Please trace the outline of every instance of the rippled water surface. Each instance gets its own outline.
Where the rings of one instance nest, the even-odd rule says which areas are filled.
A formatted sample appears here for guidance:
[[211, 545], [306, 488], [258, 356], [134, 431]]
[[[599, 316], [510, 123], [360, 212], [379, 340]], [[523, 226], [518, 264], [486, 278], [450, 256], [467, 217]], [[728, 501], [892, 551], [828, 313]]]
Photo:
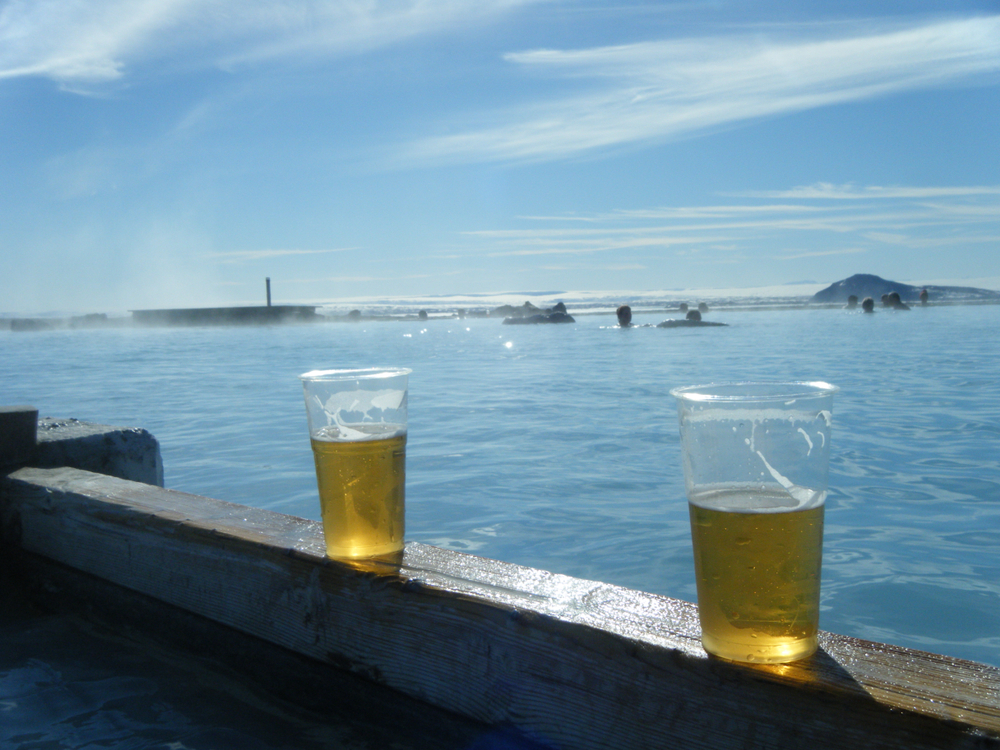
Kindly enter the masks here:
[[[733, 311], [708, 314], [729, 327], [693, 329], [614, 328], [612, 316], [581, 316], [573, 326], [504, 326], [494, 319], [333, 324], [264, 328], [114, 329], [0, 334], [0, 404], [35, 404], [43, 415], [146, 427], [161, 440], [167, 486], [316, 519], [320, 518], [298, 374], [314, 368], [393, 365], [412, 367], [407, 475], [407, 539], [695, 601], [695, 592], [675, 407], [667, 390], [680, 385], [743, 379], [823, 379], [842, 387], [836, 401], [824, 556], [822, 629], [1000, 664], [1000, 306], [954, 306], [867, 315], [840, 310]], [[667, 315], [636, 315], [636, 323], [656, 323]]]

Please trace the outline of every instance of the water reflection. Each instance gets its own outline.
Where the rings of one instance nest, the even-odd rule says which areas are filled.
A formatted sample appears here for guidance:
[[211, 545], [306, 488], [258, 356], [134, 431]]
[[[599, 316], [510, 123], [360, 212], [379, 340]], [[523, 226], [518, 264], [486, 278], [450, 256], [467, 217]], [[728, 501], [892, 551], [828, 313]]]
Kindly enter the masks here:
[[[1000, 647], [977, 637], [956, 649], [948, 608], [921, 607], [905, 623], [880, 609], [876, 590], [885, 582], [984, 593], [980, 598], [958, 595], [964, 618], [975, 622], [971, 636], [993, 626], [1000, 589], [1000, 391], [993, 382], [1000, 365], [1000, 306], [924, 308], [907, 317], [824, 310], [726, 313], [729, 328], [705, 331], [611, 330], [614, 318], [580, 316], [573, 327], [524, 327], [513, 338], [494, 320], [408, 324], [324, 325], [277, 329], [95, 330], [5, 336], [0, 361], [0, 403], [35, 403], [43, 414], [146, 427], [162, 442], [167, 486], [318, 520], [319, 510], [297, 374], [317, 367], [397, 364], [413, 368], [407, 476], [407, 539], [690, 600], [695, 596], [674, 403], [665, 393], [672, 386], [721, 380], [821, 378], [842, 387], [835, 409], [823, 578], [824, 608], [820, 627], [855, 636], [948, 652], [1000, 665]], [[664, 314], [635, 312], [633, 323], [658, 322]]]

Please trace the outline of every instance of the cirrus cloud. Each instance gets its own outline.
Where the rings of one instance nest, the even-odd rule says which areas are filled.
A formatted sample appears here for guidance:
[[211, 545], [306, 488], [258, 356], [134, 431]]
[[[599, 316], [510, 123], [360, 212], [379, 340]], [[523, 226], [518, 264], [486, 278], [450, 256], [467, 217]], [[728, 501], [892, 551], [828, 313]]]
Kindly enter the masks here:
[[487, 21], [534, 0], [376, 0], [366, 2], [309, 0], [281, 4], [268, 0], [92, 0], [84, 3], [71, 0], [13, 0], [0, 7], [0, 79], [29, 76], [47, 77], [70, 89], [120, 80], [132, 66], [152, 60], [170, 60], [174, 66], [231, 68], [278, 60], [290, 60], [358, 54], [418, 36], [456, 30]]
[[767, 40], [758, 29], [719, 37], [656, 41], [578, 50], [537, 50], [509, 54], [504, 58], [530, 74], [555, 77], [557, 88], [566, 79], [574, 79], [574, 93], [589, 80], [590, 88], [583, 93], [562, 94], [560, 88], [540, 102], [488, 114], [490, 125], [467, 125], [461, 132], [420, 140], [410, 145], [407, 156], [418, 161], [551, 161], [623, 146], [667, 141], [763, 118], [888, 95], [907, 90], [994, 80], [1000, 69], [1000, 15], [873, 29], [860, 26], [831, 35], [820, 25], [795, 27]]

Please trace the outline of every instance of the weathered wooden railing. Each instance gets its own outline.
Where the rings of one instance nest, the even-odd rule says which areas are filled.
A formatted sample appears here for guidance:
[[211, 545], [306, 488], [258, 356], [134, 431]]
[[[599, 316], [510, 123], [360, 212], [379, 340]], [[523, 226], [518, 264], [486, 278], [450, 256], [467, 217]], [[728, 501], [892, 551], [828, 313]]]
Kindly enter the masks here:
[[[820, 652], [808, 660], [780, 666], [744, 666], [709, 657], [700, 646], [697, 608], [686, 602], [417, 544], [395, 558], [350, 565], [325, 559], [319, 523], [78, 469], [22, 466], [0, 477], [0, 512], [5, 546], [31, 558], [50, 560], [203, 617], [483, 723], [513, 725], [548, 746], [560, 748], [1000, 748], [1000, 668], [822, 632]], [[18, 448], [0, 442], [11, 456]]]

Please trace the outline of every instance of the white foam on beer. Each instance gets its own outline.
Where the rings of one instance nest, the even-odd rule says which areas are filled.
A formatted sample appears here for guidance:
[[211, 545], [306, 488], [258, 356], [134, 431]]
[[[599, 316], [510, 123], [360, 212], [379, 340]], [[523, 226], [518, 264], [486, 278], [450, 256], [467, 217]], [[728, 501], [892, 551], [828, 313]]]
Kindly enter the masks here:
[[742, 484], [727, 484], [706, 486], [689, 496], [689, 504], [706, 509], [728, 512], [755, 514], [781, 513], [805, 510], [823, 506], [827, 492], [793, 485], [787, 488], [752, 483]]
[[405, 427], [390, 423], [372, 422], [350, 425], [341, 423], [329, 425], [318, 430], [311, 436], [316, 440], [327, 442], [355, 442], [388, 439], [403, 435], [407, 432]]

